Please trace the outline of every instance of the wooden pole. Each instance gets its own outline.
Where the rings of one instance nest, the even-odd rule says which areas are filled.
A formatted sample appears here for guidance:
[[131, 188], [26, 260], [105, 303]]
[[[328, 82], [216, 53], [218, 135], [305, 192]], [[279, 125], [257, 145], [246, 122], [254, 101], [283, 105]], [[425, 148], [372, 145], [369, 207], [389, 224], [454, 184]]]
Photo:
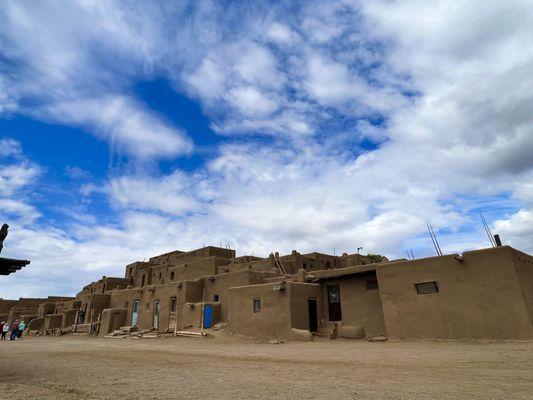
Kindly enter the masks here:
[[203, 294], [202, 298], [201, 315], [201, 332], [203, 335], [204, 331], [204, 326], [203, 328], [204, 322], [205, 303], [205, 292], [206, 282], [206, 278], [204, 278], [203, 281]]

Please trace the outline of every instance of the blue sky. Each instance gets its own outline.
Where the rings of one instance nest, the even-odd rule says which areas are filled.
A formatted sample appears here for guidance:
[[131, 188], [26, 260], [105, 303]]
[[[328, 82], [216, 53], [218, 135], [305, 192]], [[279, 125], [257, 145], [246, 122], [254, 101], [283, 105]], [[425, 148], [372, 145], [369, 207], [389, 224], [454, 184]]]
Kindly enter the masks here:
[[426, 232], [426, 220], [430, 218], [445, 252], [456, 252], [488, 246], [479, 218], [480, 210], [506, 243], [528, 252], [533, 251], [533, 140], [532, 123], [533, 51], [529, 43], [533, 32], [533, 12], [522, 2], [488, 2], [354, 1], [313, 2], [138, 2], [134, 1], [46, 3], [7, 1], [0, 11], [0, 218], [12, 227], [2, 255], [30, 259], [31, 266], [2, 280], [0, 298], [74, 294], [85, 284], [104, 275], [122, 275], [125, 264], [176, 249], [189, 250], [205, 245], [230, 245], [241, 254], [267, 255], [272, 251], [354, 252], [362, 245], [364, 251], [402, 258], [411, 249], [418, 258], [435, 253]]

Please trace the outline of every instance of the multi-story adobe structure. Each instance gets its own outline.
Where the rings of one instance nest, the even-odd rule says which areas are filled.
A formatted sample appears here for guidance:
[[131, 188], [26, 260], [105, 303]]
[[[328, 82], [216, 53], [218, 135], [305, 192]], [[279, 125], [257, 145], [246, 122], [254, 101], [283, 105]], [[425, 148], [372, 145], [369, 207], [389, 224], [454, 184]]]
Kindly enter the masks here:
[[457, 254], [411, 260], [389, 260], [375, 256], [349, 255], [335, 256], [319, 253], [301, 254], [295, 251], [285, 256], [271, 255], [267, 258], [248, 256], [237, 257], [234, 250], [215, 247], [207, 247], [188, 252], [174, 251], [126, 266], [124, 278], [105, 277], [88, 285], [72, 300], [55, 304], [44, 303], [30, 329], [70, 328], [74, 326], [98, 326], [102, 336], [123, 326], [135, 326], [139, 329], [152, 329], [159, 332], [175, 332], [191, 329], [208, 329], [218, 322], [225, 323], [230, 331], [246, 335], [282, 339], [311, 339], [315, 334], [354, 338], [384, 336], [391, 338], [495, 338], [513, 339], [533, 338], [533, 257], [507, 246], [501, 246]]
[[71, 297], [50, 296], [46, 298], [21, 298], [18, 300], [10, 300], [0, 299], [0, 321], [7, 321], [10, 323], [16, 320], [23, 320], [28, 323], [42, 315], [40, 312], [44, 304], [49, 304], [55, 309], [56, 305], [61, 304], [64, 302], [75, 300]]

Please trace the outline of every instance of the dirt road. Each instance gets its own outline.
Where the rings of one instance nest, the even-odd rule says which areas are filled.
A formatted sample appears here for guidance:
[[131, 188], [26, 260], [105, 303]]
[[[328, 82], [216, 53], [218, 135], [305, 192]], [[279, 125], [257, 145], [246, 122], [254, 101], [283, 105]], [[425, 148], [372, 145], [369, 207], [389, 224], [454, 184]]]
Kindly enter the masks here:
[[375, 343], [341, 340], [280, 344], [263, 344], [237, 340], [182, 338], [148, 339], [101, 339], [80, 336], [25, 338], [18, 342], [0, 342], [0, 397], [8, 399], [306, 399], [507, 399], [533, 400], [533, 342], [481, 343], [455, 342], [405, 342]]

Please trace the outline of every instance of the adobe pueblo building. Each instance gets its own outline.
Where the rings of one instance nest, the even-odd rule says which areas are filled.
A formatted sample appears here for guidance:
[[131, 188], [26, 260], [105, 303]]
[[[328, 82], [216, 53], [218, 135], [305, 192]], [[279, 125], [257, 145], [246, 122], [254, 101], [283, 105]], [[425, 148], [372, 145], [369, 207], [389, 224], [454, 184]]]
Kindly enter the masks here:
[[295, 251], [288, 255], [271, 254], [268, 258], [248, 256], [237, 257], [233, 249], [206, 247], [188, 252], [176, 251], [154, 257], [146, 262], [136, 262], [125, 267], [125, 277], [105, 277], [84, 287], [74, 298], [59, 302], [47, 301], [39, 305], [28, 329], [35, 332], [79, 331], [96, 332], [102, 337], [117, 330], [150, 330], [161, 333], [199, 332], [226, 325], [230, 332], [269, 339], [310, 340], [316, 335], [329, 337], [364, 338], [386, 337], [392, 339], [427, 338], [453, 339], [458, 338], [485, 338], [520, 339], [533, 338], [533, 257], [507, 246], [502, 246], [476, 251], [412, 260], [389, 261], [378, 256], [347, 255], [335, 256], [317, 253], [301, 254]]

